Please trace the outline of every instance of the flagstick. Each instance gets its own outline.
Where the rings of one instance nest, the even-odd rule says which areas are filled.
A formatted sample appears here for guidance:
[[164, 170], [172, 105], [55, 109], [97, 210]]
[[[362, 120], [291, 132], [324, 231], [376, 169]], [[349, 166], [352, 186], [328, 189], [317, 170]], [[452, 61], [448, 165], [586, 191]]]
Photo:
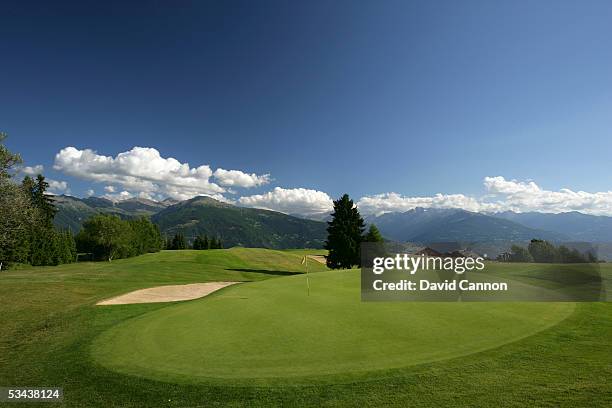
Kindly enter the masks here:
[[307, 288], [308, 292], [308, 297], [310, 294], [310, 290], [308, 270], [308, 266], [307, 257], [305, 257], [306, 271]]

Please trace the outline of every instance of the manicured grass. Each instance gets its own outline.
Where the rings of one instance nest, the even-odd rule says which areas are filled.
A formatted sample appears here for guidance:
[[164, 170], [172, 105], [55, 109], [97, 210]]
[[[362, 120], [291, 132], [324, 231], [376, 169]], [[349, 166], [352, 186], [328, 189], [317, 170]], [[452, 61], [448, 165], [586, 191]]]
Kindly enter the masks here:
[[245, 284], [225, 289], [213, 296], [156, 311], [117, 326], [102, 335], [94, 344], [94, 355], [100, 364], [129, 374], [142, 375], [155, 379], [183, 382], [207, 381], [245, 384], [334, 382], [386, 376], [387, 370], [474, 353], [528, 336], [555, 324], [573, 312], [574, 305], [570, 303], [423, 303], [398, 302], [364, 303], [360, 302], [360, 279], [359, 270], [314, 274], [310, 277], [311, 295], [307, 296], [305, 275]]
[[[268, 283], [257, 283], [225, 289], [210, 298], [179, 304], [130, 305], [106, 307], [93, 306], [98, 300], [139, 288], [165, 284], [227, 280], [254, 281], [272, 278], [280, 285], [283, 280], [299, 282], [304, 276], [288, 276], [304, 270], [299, 253], [242, 249], [198, 252], [192, 251], [165, 252], [111, 263], [82, 264], [4, 272], [0, 273], [0, 386], [64, 386], [65, 402], [54, 406], [85, 407], [112, 407], [280, 406], [464, 406], [468, 407], [513, 406], [612, 406], [612, 305], [608, 303], [578, 303], [569, 317], [549, 328], [524, 338], [473, 354], [400, 368], [373, 372], [372, 376], [355, 379], [347, 378], [332, 384], [296, 385], [236, 386], [236, 379], [230, 379], [230, 385], [164, 382], [115, 372], [94, 361], [91, 354], [95, 343], [133, 318], [146, 319], [153, 313], [222, 300], [236, 290]], [[532, 273], [537, 265], [499, 265]], [[319, 292], [314, 282], [329, 272], [311, 275], [314, 298]], [[325, 271], [324, 267], [309, 262], [312, 271]], [[249, 352], [250, 342], [241, 344], [245, 353]], [[339, 323], [335, 330], [348, 330]], [[228, 299], [236, 303], [245, 299]], [[411, 348], [398, 352], [411, 353]], [[603, 265], [609, 273], [611, 265]]]

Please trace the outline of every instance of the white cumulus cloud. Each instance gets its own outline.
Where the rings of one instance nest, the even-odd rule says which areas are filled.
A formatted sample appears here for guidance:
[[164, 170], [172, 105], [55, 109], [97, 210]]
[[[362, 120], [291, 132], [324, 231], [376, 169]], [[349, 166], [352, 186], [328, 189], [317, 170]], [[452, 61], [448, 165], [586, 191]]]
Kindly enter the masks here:
[[612, 215], [612, 191], [596, 192], [575, 191], [565, 188], [555, 191], [543, 189], [533, 181], [525, 182], [514, 180], [507, 180], [501, 176], [485, 177], [484, 182], [485, 187], [490, 194], [499, 200], [504, 209], [520, 212], [526, 212], [530, 211], [555, 213], [575, 211], [596, 215]]
[[[187, 163], [182, 163], [173, 158], [163, 158], [157, 149], [145, 147], [135, 147], [128, 151], [120, 153], [115, 157], [101, 155], [90, 149], [81, 150], [74, 147], [66, 147], [56, 154], [53, 168], [64, 173], [81, 179], [120, 186], [126, 192], [134, 196], [159, 197], [167, 196], [181, 200], [200, 195], [208, 195], [212, 196], [224, 193], [226, 189], [220, 185], [210, 181], [213, 176], [213, 172], [209, 165], [201, 165], [197, 167], [192, 167]], [[220, 184], [239, 187], [251, 187], [263, 184], [269, 180], [269, 175], [259, 176], [255, 174], [248, 174], [235, 170], [228, 170], [218, 169], [217, 173]], [[107, 189], [107, 193], [111, 194], [115, 192]]]
[[324, 216], [333, 210], [333, 202], [329, 195], [323, 192], [315, 190], [302, 188], [284, 189], [286, 188], [277, 187], [267, 193], [240, 197], [237, 201], [238, 205], [272, 210], [282, 212], [288, 214], [298, 214], [310, 217], [317, 217]]
[[[103, 195], [102, 197], [114, 202], [116, 202], [128, 199], [133, 198], [136, 196], [130, 192], [126, 191], [122, 191], [118, 193], [108, 193]], [[150, 198], [147, 196], [143, 196], [140, 198]]]
[[37, 165], [33, 166], [25, 166], [19, 170], [23, 173], [23, 174], [31, 176], [35, 176], [43, 173], [44, 167], [43, 165]]
[[270, 182], [270, 175], [268, 174], [258, 175], [254, 173], [249, 174], [238, 170], [226, 170], [219, 167], [213, 174], [215, 179], [217, 180], [220, 185], [231, 187], [243, 187], [247, 188], [261, 186]]
[[365, 215], [379, 215], [390, 212], [405, 212], [417, 207], [430, 208], [461, 208], [472, 212], [493, 211], [498, 210], [498, 204], [482, 202], [472, 197], [461, 194], [437, 194], [432, 196], [418, 197], [405, 196], [393, 192], [369, 196], [364, 196], [358, 200], [357, 205], [360, 211]]
[[462, 194], [438, 194], [431, 196], [417, 197], [405, 196], [395, 193], [387, 193], [363, 197], [358, 200], [357, 206], [364, 215], [379, 215], [389, 212], [404, 212], [418, 207], [429, 208], [458, 208], [475, 212], [498, 212], [503, 211], [526, 212], [540, 212], [555, 213], [575, 211], [596, 215], [612, 215], [612, 191], [591, 193], [563, 188], [557, 191], [546, 190], [541, 188], [533, 181], [506, 180], [502, 175], [492, 177], [485, 177], [483, 183], [487, 194], [480, 197], [474, 197]]
[[46, 180], [49, 185], [48, 191], [52, 194], [69, 194], [70, 190], [67, 182], [65, 181], [59, 181], [51, 179], [46, 179]]

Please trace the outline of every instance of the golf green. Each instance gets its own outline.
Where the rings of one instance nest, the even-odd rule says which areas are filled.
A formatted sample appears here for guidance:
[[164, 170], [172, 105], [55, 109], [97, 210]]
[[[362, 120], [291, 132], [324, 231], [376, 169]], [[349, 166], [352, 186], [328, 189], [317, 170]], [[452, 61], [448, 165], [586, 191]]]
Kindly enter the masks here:
[[92, 344], [92, 354], [96, 363], [115, 371], [157, 380], [186, 383], [258, 384], [338, 382], [386, 376], [392, 370], [423, 363], [463, 356], [500, 346], [534, 334], [556, 324], [572, 313], [575, 305], [570, 303], [365, 303], [360, 300], [360, 278], [358, 270], [310, 273], [311, 296], [307, 295], [305, 274], [240, 284], [226, 288], [205, 298], [171, 305], [123, 322], [102, 333]]

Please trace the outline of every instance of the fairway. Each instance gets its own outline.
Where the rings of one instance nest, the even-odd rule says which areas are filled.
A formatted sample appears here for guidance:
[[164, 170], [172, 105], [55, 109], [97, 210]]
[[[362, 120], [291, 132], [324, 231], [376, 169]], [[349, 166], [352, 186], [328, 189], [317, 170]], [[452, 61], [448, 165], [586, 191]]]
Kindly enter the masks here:
[[[169, 251], [110, 262], [84, 263], [6, 271], [0, 273], [0, 384], [43, 384], [64, 386], [65, 401], [57, 405], [74, 408], [93, 407], [298, 406], [417, 406], [421, 407], [562, 406], [610, 406], [612, 372], [610, 344], [612, 337], [612, 309], [610, 303], [361, 303], [358, 271], [329, 271], [320, 262], [310, 262], [311, 297], [306, 291], [304, 255], [322, 255], [321, 251], [290, 250], [286, 251], [236, 248], [225, 250], [193, 251]], [[147, 287], [223, 281], [239, 283], [199, 299], [182, 302], [96, 306], [97, 302]], [[545, 275], [550, 269], [537, 264], [490, 264], [491, 269], [508, 271], [516, 279]], [[612, 264], [603, 264], [602, 275], [611, 276]]]
[[468, 355], [516, 341], [554, 325], [573, 313], [574, 303], [364, 303], [360, 301], [359, 270], [311, 273], [311, 295], [307, 297], [305, 275], [299, 275], [242, 284], [226, 288], [205, 298], [166, 307], [126, 321], [106, 331], [93, 342], [92, 353], [97, 363], [118, 372], [159, 380], [182, 383], [207, 382], [230, 384], [272, 384], [279, 383], [300, 384], [349, 381], [387, 376], [395, 369]]

